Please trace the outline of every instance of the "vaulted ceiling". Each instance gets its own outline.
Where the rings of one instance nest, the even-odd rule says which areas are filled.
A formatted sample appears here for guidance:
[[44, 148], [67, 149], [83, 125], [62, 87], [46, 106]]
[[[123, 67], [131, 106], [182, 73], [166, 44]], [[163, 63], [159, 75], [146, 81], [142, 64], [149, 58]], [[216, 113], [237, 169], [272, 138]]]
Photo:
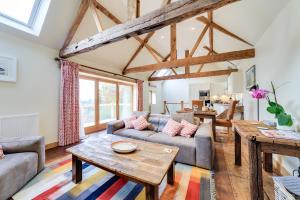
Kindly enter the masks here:
[[[264, 32], [279, 12], [281, 8], [287, 4], [288, 0], [243, 0], [238, 2], [231, 4], [214, 11], [214, 21], [253, 44], [255, 45]], [[0, 26], [3, 30], [31, 40], [36, 41], [51, 48], [60, 49], [68, 32], [74, 20], [81, 1], [79, 0], [52, 0], [50, 6], [40, 37], [36, 38], [5, 27]], [[83, 63], [115, 72], [121, 72], [139, 45], [135, 39], [132, 38], [101, 47], [93, 51], [73, 57], [72, 59]], [[205, 25], [194, 18], [192, 18], [177, 24], [177, 46], [178, 58], [185, 58], [185, 50], [191, 50], [200, 33]], [[214, 49], [218, 52], [226, 52], [250, 48], [249, 46], [226, 35], [218, 31], [214, 31]], [[149, 44], [161, 54], [165, 56], [170, 53], [170, 28], [166, 27], [155, 32], [154, 36], [149, 40]], [[98, 33], [91, 10], [89, 9], [81, 23], [71, 43], [76, 42]], [[127, 21], [127, 0], [98, 0], [101, 4], [117, 17], [123, 22]], [[154, 59], [145, 48], [144, 48], [131, 64], [132, 67], [142, 65], [156, 63]], [[141, 15], [148, 13], [160, 7], [162, 0], [141, 0]], [[99, 18], [104, 29], [112, 27], [116, 24], [98, 11]], [[208, 35], [207, 33], [194, 55], [198, 56], [207, 54], [207, 50], [203, 49], [203, 46], [208, 45]], [[228, 63], [219, 63], [217, 64], [209, 64], [204, 68], [215, 69], [224, 69], [228, 67]], [[137, 75], [144, 78], [148, 77], [151, 73], [150, 72]], [[190, 70], [196, 70], [196, 66]]]

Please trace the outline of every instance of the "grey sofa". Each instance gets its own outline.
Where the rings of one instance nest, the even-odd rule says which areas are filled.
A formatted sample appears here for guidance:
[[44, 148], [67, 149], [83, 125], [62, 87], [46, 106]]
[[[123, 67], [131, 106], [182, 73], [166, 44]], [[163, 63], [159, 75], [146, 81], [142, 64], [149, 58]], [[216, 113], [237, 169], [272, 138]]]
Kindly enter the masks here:
[[22, 188], [25, 184], [41, 171], [44, 167], [45, 159], [45, 149], [44, 138], [40, 136], [32, 136], [32, 137], [4, 139], [0, 139], [0, 144], [3, 148], [5, 156], [0, 162], [0, 200], [4, 200], [9, 198]]
[[[176, 162], [178, 162], [196, 166], [208, 169], [212, 169], [213, 167], [214, 150], [212, 136], [212, 128], [211, 123], [202, 123], [199, 127], [193, 138], [188, 138], [180, 136], [171, 137], [166, 134], [162, 133], [162, 131], [168, 120], [171, 116], [159, 115], [150, 115], [148, 122], [152, 124], [152, 130], [146, 130], [140, 131], [133, 129], [124, 129], [125, 125], [123, 120], [119, 120], [108, 123], [107, 128], [107, 134], [115, 134], [120, 136], [143, 140], [151, 142], [164, 144], [176, 146], [180, 149], [178, 154], [176, 158]], [[179, 121], [178, 117], [174, 120]]]

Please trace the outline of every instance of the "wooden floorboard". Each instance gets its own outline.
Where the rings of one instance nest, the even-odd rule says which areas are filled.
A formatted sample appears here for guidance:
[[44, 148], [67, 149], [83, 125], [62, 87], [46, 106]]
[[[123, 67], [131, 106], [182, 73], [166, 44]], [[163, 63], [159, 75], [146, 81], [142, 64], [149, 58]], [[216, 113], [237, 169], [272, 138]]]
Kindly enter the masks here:
[[[242, 166], [239, 167], [234, 165], [234, 146], [232, 134], [222, 134], [218, 131], [217, 138], [217, 142], [215, 142], [215, 176], [216, 190], [217, 200], [248, 200], [250, 196], [248, 177], [248, 156], [247, 145], [246, 141], [242, 141]], [[69, 154], [64, 150], [69, 147], [58, 147], [46, 151], [46, 162], [47, 164], [56, 160], [64, 157]], [[274, 198], [274, 193], [273, 182], [271, 178], [272, 174], [263, 172], [264, 183], [265, 197], [266, 200], [270, 199], [273, 200]]]

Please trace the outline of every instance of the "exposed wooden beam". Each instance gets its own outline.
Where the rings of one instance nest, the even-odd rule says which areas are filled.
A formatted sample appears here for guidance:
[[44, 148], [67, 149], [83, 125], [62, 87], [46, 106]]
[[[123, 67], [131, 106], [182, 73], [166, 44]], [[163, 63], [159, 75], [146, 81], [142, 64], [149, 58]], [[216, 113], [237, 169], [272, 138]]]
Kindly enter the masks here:
[[148, 78], [148, 79], [152, 77], [153, 77], [153, 76], [156, 72], [157, 71], [153, 71], [149, 77]]
[[[137, 36], [133, 37], [140, 43], [140, 48], [139, 46], [137, 50], [140, 49], [139, 51], [145, 46], [146, 48], [149, 52], [154, 58], [156, 61], [158, 56], [160, 59], [163, 59], [164, 57], [150, 45], [144, 42], [144, 40]], [[110, 19], [117, 24], [122, 24], [121, 20], [119, 19], [103, 6], [97, 1], [95, 0], [93, 0], [93, 4], [94, 3], [96, 8], [98, 9], [106, 16]], [[147, 34], [152, 36], [150, 37], [152, 37], [153, 33], [149, 33]], [[157, 55], [156, 57], [153, 53], [155, 53]], [[135, 56], [136, 58], [136, 55], [132, 55]], [[147, 36], [146, 37], [147, 39]], [[131, 61], [132, 63], [132, 60]], [[124, 68], [125, 70], [125, 67]]]
[[152, 81], [159, 81], [166, 80], [181, 79], [198, 78], [205, 77], [218, 76], [229, 75], [233, 72], [237, 72], [239, 70], [237, 69], [229, 69], [225, 70], [221, 70], [213, 71], [201, 72], [185, 74], [172, 75], [168, 76], [158, 77], [151, 77], [147, 80]]
[[171, 68], [171, 69], [174, 74], [174, 75], [178, 75], [175, 69], [173, 68]]
[[162, 7], [166, 6], [166, 5], [171, 3], [171, 0], [163, 0], [161, 6]]
[[[196, 72], [201, 72], [201, 71], [205, 65], [206, 64], [201, 64], [199, 67], [198, 71]], [[207, 56], [211, 55], [211, 51], [210, 50], [207, 54]]]
[[160, 63], [141, 66], [130, 68], [129, 68], [124, 72], [125, 74], [142, 72], [158, 70], [162, 69], [166, 69], [176, 67], [182, 67], [188, 65], [193, 65], [211, 63], [221, 62], [231, 60], [238, 60], [252, 58], [255, 56], [255, 49], [249, 49], [245, 50], [237, 51], [222, 53], [215, 55], [203, 56], [180, 59], [173, 61], [162, 62]]
[[90, 4], [90, 8], [93, 18], [94, 21], [97, 29], [99, 31], [97, 32], [101, 32], [103, 31], [103, 27], [101, 23], [101, 20], [97, 12], [97, 10], [94, 3], [91, 2]]
[[136, 0], [136, 6], [137, 4], [136, 9], [136, 18], [140, 17], [140, 0]]
[[90, 3], [88, 2], [91, 0], [82, 0], [78, 11], [75, 19], [72, 25], [64, 42], [62, 49], [66, 48], [70, 43], [76, 32], [85, 14], [88, 8]]
[[[202, 47], [208, 51], [210, 52], [207, 54], [214, 53], [212, 54], [217, 54], [219, 53], [214, 50], [212, 50], [207, 46]], [[230, 61], [225, 61], [227, 62], [235, 67], [236, 67], [238, 66], [234, 63]]]
[[139, 11], [138, 4], [139, 0], [127, 0], [127, 9], [128, 21], [132, 20], [138, 17], [139, 13]]
[[[170, 52], [167, 56], [162, 59], [162, 62], [164, 62], [168, 60], [170, 56]], [[155, 73], [157, 71], [153, 71], [152, 73], [148, 78], [152, 77]]]
[[110, 19], [117, 24], [122, 24], [122, 21], [119, 19], [108, 10], [103, 6], [96, 0], [93, 0], [93, 2], [96, 8], [99, 10], [106, 16]]
[[171, 60], [176, 60], [177, 58], [177, 43], [176, 39], [177, 41], [176, 34], [176, 24], [171, 24], [170, 29], [170, 43], [171, 47], [170, 45], [171, 53]]
[[198, 73], [201, 72], [202, 69], [204, 68], [205, 64], [201, 64], [199, 67], [198, 72], [197, 70]]
[[[185, 74], [189, 74], [190, 72], [190, 67], [191, 66], [187, 65], [185, 67]], [[189, 50], [185, 50], [185, 58], [188, 58], [189, 56]]]
[[199, 36], [191, 51], [189, 55], [189, 57], [192, 57], [199, 46], [209, 27], [209, 25], [206, 25]]
[[124, 72], [131, 63], [136, 57], [143, 48], [145, 44], [149, 41], [149, 39], [153, 36], [154, 32], [148, 34], [147, 35], [143, 41], [137, 49], [129, 60], [125, 67], [124, 67], [123, 72], [124, 74]]
[[[231, 32], [225, 28], [221, 26], [214, 22], [213, 23], [212, 21], [211, 26], [219, 31], [224, 33], [225, 34], [242, 42], [251, 46], [255, 46], [244, 39], [235, 34]], [[199, 16], [201, 17], [197, 17], [197, 20], [203, 22], [201, 23], [210, 24], [209, 19], [208, 19], [203, 16]]]
[[66, 58], [76, 55], [94, 50], [102, 46], [118, 41], [132, 37], [142, 34], [155, 31], [171, 24], [180, 22], [194, 16], [208, 11], [213, 10], [239, 0], [180, 0], [165, 6], [164, 8], [158, 9], [129, 22], [115, 26], [102, 32], [66, 47], [61, 50], [60, 55], [61, 57]]
[[210, 47], [213, 51], [214, 47], [214, 43], [213, 28], [212, 24], [213, 20], [213, 12], [211, 11], [208, 12], [209, 29], [209, 41]]

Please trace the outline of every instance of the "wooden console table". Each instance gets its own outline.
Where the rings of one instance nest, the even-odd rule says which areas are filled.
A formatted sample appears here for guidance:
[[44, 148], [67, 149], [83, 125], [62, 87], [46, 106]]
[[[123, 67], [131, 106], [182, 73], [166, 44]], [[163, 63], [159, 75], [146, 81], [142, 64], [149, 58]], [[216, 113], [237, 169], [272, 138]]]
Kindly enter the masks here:
[[259, 126], [265, 126], [262, 124], [253, 125], [258, 122], [254, 121], [246, 121], [240, 120], [238, 121], [232, 121], [234, 130], [235, 140], [235, 165], [241, 165], [241, 138], [245, 138], [248, 142], [249, 158], [249, 172], [250, 194], [251, 200], [263, 200], [264, 198], [263, 186], [262, 167], [262, 159], [261, 154], [263, 151], [263, 163], [265, 171], [272, 172], [272, 154], [277, 154], [298, 157], [300, 157], [300, 140], [292, 140], [272, 138], [264, 136], [257, 128]]

